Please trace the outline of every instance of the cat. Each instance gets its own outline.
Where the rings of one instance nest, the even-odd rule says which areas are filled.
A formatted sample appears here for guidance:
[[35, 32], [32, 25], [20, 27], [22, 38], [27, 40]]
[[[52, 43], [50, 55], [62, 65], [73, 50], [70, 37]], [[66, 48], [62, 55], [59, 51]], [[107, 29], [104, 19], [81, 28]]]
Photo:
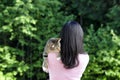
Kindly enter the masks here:
[[[47, 42], [44, 48], [43, 57], [43, 61], [42, 68], [44, 72], [48, 73], [48, 60], [47, 62], [48, 53], [53, 52], [59, 53], [60, 51], [60, 40], [62, 39], [58, 38], [50, 38]], [[58, 54], [57, 57], [58, 60], [60, 58], [60, 54]]]

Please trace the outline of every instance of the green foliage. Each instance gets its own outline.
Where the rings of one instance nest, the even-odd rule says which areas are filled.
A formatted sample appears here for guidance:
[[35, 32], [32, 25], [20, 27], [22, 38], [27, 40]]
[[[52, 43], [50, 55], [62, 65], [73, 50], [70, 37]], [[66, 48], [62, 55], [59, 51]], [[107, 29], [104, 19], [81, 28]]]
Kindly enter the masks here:
[[[99, 0], [101, 1], [95, 0], [42, 0], [0, 0], [0, 80], [26, 80], [30, 79], [41, 80], [45, 80], [46, 74], [42, 71], [41, 67], [42, 61], [42, 56], [43, 48], [48, 38], [53, 37], [58, 37], [61, 27], [66, 21], [75, 19], [76, 20], [82, 24], [83, 28], [87, 29], [85, 33], [85, 48], [88, 52], [90, 56], [90, 62], [82, 78], [84, 80], [119, 80], [120, 78], [120, 55], [119, 57], [120, 51], [120, 36], [119, 34], [120, 26], [119, 20], [120, 22], [119, 14], [120, 10], [119, 1], [115, 0], [107, 1], [109, 0]], [[110, 27], [104, 25], [108, 24]], [[92, 23], [91, 27], [88, 26]], [[88, 27], [89, 28], [84, 28], [84, 27]]]
[[113, 7], [109, 9], [109, 14], [108, 12], [107, 16], [110, 20], [108, 23], [109, 26], [111, 26], [118, 31], [119, 34], [120, 32], [119, 33], [120, 29], [120, 21], [119, 23], [120, 19], [119, 17], [120, 9], [120, 5], [114, 5]]
[[12, 0], [1, 0], [0, 3], [0, 48], [0, 80], [21, 80], [33, 78], [36, 80], [38, 80], [45, 79], [46, 75], [45, 74], [42, 70], [41, 68], [42, 60], [42, 56], [43, 48], [48, 38], [53, 37], [58, 37], [61, 27], [65, 22], [74, 18], [74, 16], [70, 15], [64, 15], [64, 12], [59, 10], [62, 5], [62, 3], [57, 0]]
[[12, 48], [8, 46], [0, 46], [0, 80], [14, 80], [18, 79], [14, 76], [18, 75], [22, 76], [24, 72], [28, 70], [29, 68], [27, 64], [24, 64], [26, 63], [22, 60], [17, 60], [16, 56], [23, 56], [24, 54], [24, 52], [20, 50], [13, 48]]
[[62, 5], [61, 10], [64, 10], [65, 12], [65, 14], [72, 14], [76, 16], [76, 20], [80, 22], [83, 26], [84, 27], [89, 27], [90, 24], [94, 24], [95, 25], [95, 29], [100, 28], [98, 27], [102, 24], [107, 24], [107, 23], [111, 24], [115, 29], [118, 25], [119, 27], [119, 20], [120, 22], [119, 18], [120, 20], [119, 16], [120, 8], [119, 9], [120, 5], [119, 6], [120, 2], [119, 0], [110, 0], [112, 1], [106, 0], [61, 0], [59, 1], [63, 2], [63, 7]]
[[85, 72], [82, 80], [89, 80], [87, 79], [92, 80], [119, 80], [120, 78], [120, 67], [119, 69], [120, 63], [120, 36], [116, 35], [113, 30], [109, 27], [103, 28], [103, 26], [101, 26], [96, 32], [93, 28], [93, 26], [92, 24], [89, 30], [88, 29], [88, 33], [85, 37], [85, 47], [88, 52], [90, 56], [90, 62], [88, 66], [86, 71]]

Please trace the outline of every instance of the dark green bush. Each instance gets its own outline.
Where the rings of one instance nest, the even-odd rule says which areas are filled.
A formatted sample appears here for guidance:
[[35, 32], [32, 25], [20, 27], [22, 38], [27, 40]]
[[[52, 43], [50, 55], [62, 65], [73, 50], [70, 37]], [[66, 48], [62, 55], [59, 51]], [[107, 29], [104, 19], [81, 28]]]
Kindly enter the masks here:
[[83, 77], [82, 80], [89, 80], [87, 79], [92, 80], [119, 80], [120, 78], [120, 67], [119, 69], [120, 63], [120, 36], [116, 35], [114, 31], [114, 30], [109, 27], [106, 27], [106, 28], [102, 26], [103, 27], [100, 27], [96, 32], [93, 28], [93, 27], [92, 25], [90, 29], [88, 29], [88, 33], [89, 34], [85, 35], [85, 47], [88, 52], [90, 56], [90, 61], [86, 71], [85, 72]]

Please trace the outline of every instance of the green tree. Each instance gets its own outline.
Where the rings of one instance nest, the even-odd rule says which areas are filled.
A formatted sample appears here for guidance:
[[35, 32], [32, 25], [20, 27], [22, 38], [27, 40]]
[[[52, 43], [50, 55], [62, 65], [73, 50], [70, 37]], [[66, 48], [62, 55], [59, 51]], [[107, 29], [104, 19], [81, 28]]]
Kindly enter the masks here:
[[60, 7], [62, 6], [61, 2], [60, 2], [57, 0], [51, 1], [53, 0], [1, 0], [0, 3], [0, 35], [1, 33], [0, 40], [0, 80], [23, 80], [33, 78], [37, 80], [45, 79], [45, 74], [42, 70], [41, 68], [42, 60], [42, 54], [44, 45], [48, 38], [53, 37], [58, 37], [61, 27], [65, 22], [74, 18], [74, 16], [70, 15], [66, 15], [62, 12], [64, 11], [60, 11]]
[[[61, 0], [59, 1], [63, 2], [63, 6], [61, 8], [62, 12], [64, 9], [65, 14], [69, 14], [69, 15], [71, 14], [76, 16], [76, 20], [80, 22], [83, 27], [89, 27], [89, 25], [94, 24], [95, 30], [97, 30], [101, 24], [107, 25], [105, 24], [109, 23], [112, 24], [111, 21], [111, 19], [113, 23], [115, 24], [111, 25], [116, 28], [118, 26], [117, 24], [119, 24], [120, 23], [116, 21], [119, 21], [119, 17], [118, 17], [120, 9], [119, 7], [120, 1], [118, 0], [110, 0], [112, 1], [106, 0]], [[113, 25], [116, 24], [117, 25], [117, 26]], [[86, 31], [86, 28], [85, 29]]]
[[114, 6], [110, 8], [108, 14], [105, 15], [110, 19], [107, 24], [113, 28], [114, 30], [115, 28], [115, 33], [116, 31], [119, 35], [120, 34], [119, 30], [120, 32], [120, 25], [119, 21], [120, 21], [119, 15], [120, 11], [120, 5], [114, 5]]

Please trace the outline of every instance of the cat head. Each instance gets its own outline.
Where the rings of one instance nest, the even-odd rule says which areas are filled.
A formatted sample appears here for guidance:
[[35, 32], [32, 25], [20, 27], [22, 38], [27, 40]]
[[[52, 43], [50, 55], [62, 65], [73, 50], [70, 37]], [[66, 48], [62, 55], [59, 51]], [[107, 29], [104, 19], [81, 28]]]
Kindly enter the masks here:
[[59, 52], [60, 50], [60, 46], [61, 48], [60, 44], [60, 40], [62, 39], [58, 38], [50, 38], [47, 43], [46, 47], [48, 50], [48, 52]]

